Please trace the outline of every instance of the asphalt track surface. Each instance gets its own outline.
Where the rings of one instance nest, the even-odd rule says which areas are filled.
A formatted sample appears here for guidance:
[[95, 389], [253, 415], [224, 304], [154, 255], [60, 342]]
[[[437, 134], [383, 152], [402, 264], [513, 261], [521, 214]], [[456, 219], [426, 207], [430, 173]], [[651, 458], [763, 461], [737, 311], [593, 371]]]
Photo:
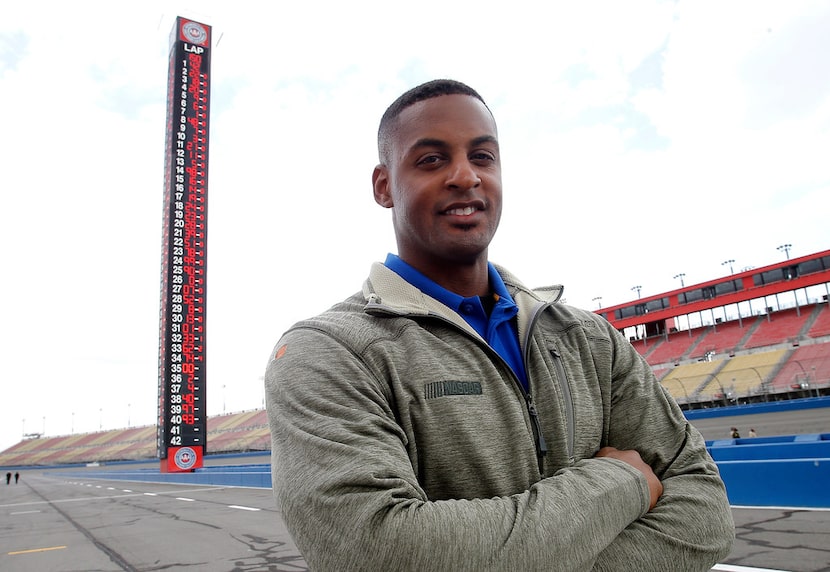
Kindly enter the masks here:
[[830, 433], [830, 407], [821, 407], [814, 409], [728, 416], [697, 419], [692, 418], [691, 422], [701, 433], [706, 441], [725, 439], [729, 438], [731, 426], [738, 428], [742, 437], [748, 437], [749, 428], [754, 428], [759, 436], [813, 434]]
[[0, 497], [0, 570], [7, 572], [61, 572], [187, 570], [200, 571], [307, 571], [305, 563], [285, 530], [269, 489], [230, 488], [68, 478], [31, 472], [22, 474], [21, 483], [2, 486]]
[[[285, 529], [269, 489], [199, 486], [77, 478], [40, 470], [22, 471], [19, 484], [0, 485], [0, 570], [7, 572], [61, 572], [189, 570], [211, 572], [302, 571], [308, 568]], [[713, 569], [722, 572], [758, 572], [763, 571], [830, 572], [830, 510], [742, 507], [732, 507], [737, 529], [733, 552]], [[694, 422], [708, 440], [725, 438], [732, 424], [746, 431], [751, 426], [764, 435], [830, 432], [830, 416], [823, 410], [702, 419]]]

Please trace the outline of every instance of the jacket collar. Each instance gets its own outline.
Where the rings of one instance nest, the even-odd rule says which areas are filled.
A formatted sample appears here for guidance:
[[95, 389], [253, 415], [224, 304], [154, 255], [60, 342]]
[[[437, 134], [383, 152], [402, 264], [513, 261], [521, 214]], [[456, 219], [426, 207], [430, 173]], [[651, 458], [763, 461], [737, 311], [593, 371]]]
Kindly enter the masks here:
[[[380, 262], [372, 264], [369, 277], [363, 285], [363, 294], [367, 303], [364, 309], [367, 313], [375, 315], [417, 316], [440, 316], [475, 336], [480, 338], [473, 328], [469, 326], [463, 318], [450, 308], [423, 293]], [[519, 338], [523, 339], [529, 323], [533, 316], [542, 308], [559, 300], [563, 290], [562, 285], [533, 289], [527, 287], [508, 271], [502, 267], [494, 265], [502, 278], [508, 290], [519, 308], [518, 322]]]

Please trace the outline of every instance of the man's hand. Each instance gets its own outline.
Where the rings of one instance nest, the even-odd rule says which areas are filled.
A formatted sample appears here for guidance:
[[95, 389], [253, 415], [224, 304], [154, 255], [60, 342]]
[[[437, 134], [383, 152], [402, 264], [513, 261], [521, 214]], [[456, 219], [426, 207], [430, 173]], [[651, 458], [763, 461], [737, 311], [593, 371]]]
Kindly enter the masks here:
[[616, 459], [625, 462], [642, 473], [646, 478], [648, 483], [650, 494], [650, 501], [649, 510], [651, 510], [656, 504], [663, 491], [663, 486], [659, 479], [655, 474], [650, 466], [643, 461], [639, 453], [635, 450], [619, 450], [613, 447], [604, 447], [596, 453], [595, 457], [607, 457]]

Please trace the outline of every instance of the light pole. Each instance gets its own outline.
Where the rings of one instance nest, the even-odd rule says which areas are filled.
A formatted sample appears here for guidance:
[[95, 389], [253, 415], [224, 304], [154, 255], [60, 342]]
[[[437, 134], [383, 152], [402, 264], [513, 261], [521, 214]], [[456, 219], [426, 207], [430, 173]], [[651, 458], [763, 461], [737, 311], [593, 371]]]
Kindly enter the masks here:
[[75, 414], [73, 411], [71, 414], [71, 434], [74, 435], [74, 418]]
[[723, 266], [729, 265], [730, 270], [730, 274], [734, 274], [733, 266], [732, 266], [735, 261], [734, 259], [730, 259], [721, 263], [722, 267]]
[[130, 417], [130, 409], [131, 405], [129, 402], [127, 407], [128, 409], [128, 413], [127, 428], [130, 428], [131, 424]]
[[792, 245], [788, 243], [778, 246], [777, 249], [779, 251], [783, 251], [785, 254], [787, 260], [789, 260], [789, 253], [792, 246]]
[[102, 429], [102, 408], [99, 408], [99, 431], [103, 430]]
[[812, 373], [812, 384], [815, 389], [816, 394], [816, 398], [820, 396], [820, 394], [818, 386], [818, 382], [816, 376], [816, 368], [817, 367], [813, 366], [811, 367]]
[[597, 302], [598, 308], [599, 309], [601, 309], [602, 308], [601, 303], [602, 298], [601, 296], [597, 296], [597, 297], [592, 298], [592, 301]]
[[222, 386], [223, 394], [222, 392], [223, 398], [223, 414], [227, 413], [226, 412], [226, 407], [225, 390], [226, 386], [224, 383]]
[[640, 299], [640, 293], [642, 286], [638, 285], [637, 286], [633, 286], [631, 289], [632, 291], [636, 290], [637, 291], [638, 299]]
[[672, 278], [676, 279], [680, 278], [681, 288], [685, 287], [684, 281], [685, 273], [678, 273]]

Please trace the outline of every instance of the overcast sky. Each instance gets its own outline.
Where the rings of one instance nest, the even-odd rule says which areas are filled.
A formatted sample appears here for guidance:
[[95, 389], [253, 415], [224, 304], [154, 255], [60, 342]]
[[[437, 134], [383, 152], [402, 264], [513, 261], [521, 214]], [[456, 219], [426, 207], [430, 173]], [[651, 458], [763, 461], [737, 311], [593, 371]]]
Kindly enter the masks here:
[[592, 309], [632, 300], [638, 284], [644, 297], [678, 287], [677, 274], [684, 273], [687, 285], [728, 274], [727, 259], [738, 269], [780, 261], [789, 243], [791, 258], [830, 248], [828, 155], [830, 147], [830, 2], [733, 1], [483, 2], [408, 3], [319, 1], [266, 3], [238, 1], [48, 2], [7, 2], [0, 10], [0, 357], [0, 451], [19, 441], [23, 432], [57, 435], [155, 423], [156, 413], [160, 260], [168, 38], [177, 14], [213, 26], [208, 232], [207, 367], [209, 415], [262, 407], [262, 375], [273, 344], [294, 321], [319, 312], [360, 288], [372, 262], [395, 250], [390, 213], [373, 202], [370, 182], [378, 121], [386, 106], [407, 88], [436, 77], [458, 78], [479, 90], [497, 117], [502, 150], [505, 214], [489, 255], [532, 286], [563, 283], [568, 303]]

